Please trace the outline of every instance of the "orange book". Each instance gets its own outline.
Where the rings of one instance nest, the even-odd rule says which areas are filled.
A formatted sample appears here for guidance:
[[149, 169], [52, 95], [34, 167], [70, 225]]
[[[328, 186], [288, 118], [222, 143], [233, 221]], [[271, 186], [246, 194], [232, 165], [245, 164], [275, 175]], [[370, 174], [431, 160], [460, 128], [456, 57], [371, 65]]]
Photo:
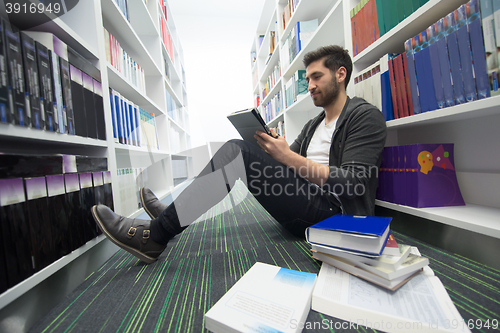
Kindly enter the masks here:
[[400, 58], [400, 54], [393, 59], [394, 74], [395, 76], [396, 89], [398, 108], [399, 119], [400, 118], [402, 118], [406, 116], [404, 110], [404, 106], [402, 92], [401, 85], [402, 87], [401, 76], [401, 68], [399, 64]]
[[403, 56], [406, 57], [406, 54], [399, 54], [396, 58], [396, 64], [398, 68], [398, 72], [397, 70], [399, 76], [398, 80], [397, 80], [401, 97], [403, 114], [401, 116], [405, 117], [409, 116], [408, 103], [407, 94], [406, 81], [404, 73], [403, 60], [402, 61]]
[[353, 56], [355, 56], [357, 55], [356, 44], [356, 39], [355, 20], [355, 14], [354, 16], [355, 10], [351, 8], [350, 15], [352, 40], [352, 48]]
[[409, 74], [407, 64], [407, 58], [406, 54], [402, 54], [403, 66], [403, 70], [405, 78], [406, 87], [406, 91], [408, 106], [408, 111], [410, 116], [415, 114], [414, 113], [413, 104], [411, 90]]
[[373, 0], [368, 0], [370, 1], [365, 1], [365, 6], [364, 4], [366, 15], [367, 35], [367, 47], [372, 44], [375, 40], [374, 26], [373, 17], [373, 11], [372, 4]]

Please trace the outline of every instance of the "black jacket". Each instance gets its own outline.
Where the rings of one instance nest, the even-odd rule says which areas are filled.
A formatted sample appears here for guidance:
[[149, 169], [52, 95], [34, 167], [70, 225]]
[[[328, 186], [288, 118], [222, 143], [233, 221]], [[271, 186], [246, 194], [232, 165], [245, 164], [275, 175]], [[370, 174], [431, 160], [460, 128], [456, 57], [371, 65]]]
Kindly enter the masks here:
[[[332, 137], [332, 141], [329, 156], [330, 175], [323, 188], [326, 190], [337, 194], [342, 203], [344, 214], [361, 215], [373, 215], [374, 211], [376, 190], [378, 185], [378, 172], [381, 161], [381, 155], [386, 139], [386, 125], [382, 113], [374, 106], [370, 104], [363, 99], [355, 97], [351, 99], [347, 97], [346, 103], [337, 121], [336, 127]], [[307, 149], [316, 128], [325, 117], [325, 113], [321, 112], [318, 116], [308, 121], [297, 138], [290, 146], [291, 150], [307, 158]]]

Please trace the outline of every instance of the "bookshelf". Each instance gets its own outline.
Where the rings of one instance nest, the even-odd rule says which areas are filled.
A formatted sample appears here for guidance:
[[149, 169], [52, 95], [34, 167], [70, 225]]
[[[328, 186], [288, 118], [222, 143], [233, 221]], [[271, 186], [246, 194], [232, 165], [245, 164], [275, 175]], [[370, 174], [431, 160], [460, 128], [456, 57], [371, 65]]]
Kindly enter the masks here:
[[[394, 120], [387, 122], [388, 133], [387, 146], [411, 144], [415, 143], [450, 142], [455, 144], [455, 161], [458, 181], [467, 206], [418, 209], [377, 200], [376, 204], [391, 211], [404, 213], [416, 217], [433, 221], [494, 238], [500, 238], [500, 203], [498, 199], [500, 164], [500, 151], [497, 125], [500, 121], [500, 97], [496, 96], [477, 101]], [[336, 0], [326, 1], [304, 0], [296, 1], [296, 6], [285, 29], [281, 29], [281, 15], [288, 0], [266, 0], [259, 24], [250, 50], [257, 53], [257, 61], [252, 66], [252, 72], [256, 69], [258, 74], [257, 85], [253, 91], [254, 96], [261, 93], [272, 67], [281, 61], [282, 70], [275, 86], [266, 97], [260, 100], [259, 111], [263, 114], [263, 107], [279, 91], [284, 93], [286, 83], [298, 69], [304, 69], [302, 62], [304, 54], [323, 45], [336, 44], [347, 48], [352, 56], [352, 38], [350, 22], [350, 11], [361, 2], [357, 0]], [[365, 69], [379, 60], [386, 53], [400, 53], [404, 51], [404, 41], [416, 35], [468, 0], [452, 1], [429, 0], [401, 22], [353, 58], [353, 78]], [[286, 140], [291, 144], [307, 120], [319, 113], [321, 109], [314, 106], [309, 94], [298, 95], [296, 102], [285, 108], [267, 123], [273, 128], [279, 121], [284, 121]], [[283, 62], [284, 57], [282, 48], [283, 40], [296, 22], [318, 18], [318, 27], [311, 38], [285, 70]], [[277, 21], [277, 46], [269, 62], [266, 64], [268, 46], [266, 37], [259, 49], [258, 36], [267, 34]], [[349, 96], [354, 96], [354, 83], [352, 78], [347, 92]]]
[[[0, 123], [0, 151], [11, 153], [36, 154], [42, 152], [46, 154], [67, 154], [106, 157], [112, 177], [114, 205], [116, 213], [133, 217], [143, 214], [136, 201], [136, 207], [129, 207], [120, 200], [120, 180], [116, 171], [127, 168], [147, 170], [147, 178], [143, 174], [144, 182], [162, 199], [168, 196], [185, 180], [193, 177], [191, 159], [183, 152], [191, 148], [188, 101], [183, 64], [183, 51], [167, 4], [168, 18], [164, 17], [160, 4], [164, 0], [128, 0], [128, 19], [115, 0], [91, 0], [79, 2], [74, 9], [60, 17], [36, 27], [32, 30], [52, 33], [93, 65], [93, 71], [97, 73], [102, 84], [106, 132], [106, 141]], [[0, 322], [8, 316], [10, 305], [21, 308], [17, 303], [25, 301], [29, 302], [30, 292], [52, 276], [56, 276], [69, 264], [86, 266], [80, 272], [87, 272], [88, 267], [97, 268], [117, 249], [101, 235], [91, 241], [18, 284], [0, 295], [0, 309], [6, 309], [0, 317]], [[115, 142], [109, 88], [116, 90], [121, 95], [155, 117], [159, 147], [157, 149], [127, 145]], [[104, 29], [112, 33], [126, 52], [145, 70], [145, 94], [106, 60]], [[160, 18], [165, 18], [172, 38], [173, 60], [162, 41]], [[174, 119], [168, 115], [166, 95], [168, 91], [175, 103], [174, 110], [179, 116]], [[24, 314], [25, 320], [31, 324], [48, 309], [28, 310], [34, 312]], [[64, 297], [71, 289], [60, 292], [54, 291], [54, 302]], [[74, 276], [71, 285], [77, 286], [86, 276]], [[138, 180], [130, 184], [137, 191], [140, 185]], [[176, 142], [171, 141], [173, 129], [177, 138]], [[6, 13], [0, 10], [1, 17], [8, 19]], [[91, 258], [95, 261], [89, 266], [88, 262]], [[165, 74], [168, 65], [169, 77]], [[36, 4], [39, 0], [30, 0]], [[64, 280], [61, 285], [68, 285]]]

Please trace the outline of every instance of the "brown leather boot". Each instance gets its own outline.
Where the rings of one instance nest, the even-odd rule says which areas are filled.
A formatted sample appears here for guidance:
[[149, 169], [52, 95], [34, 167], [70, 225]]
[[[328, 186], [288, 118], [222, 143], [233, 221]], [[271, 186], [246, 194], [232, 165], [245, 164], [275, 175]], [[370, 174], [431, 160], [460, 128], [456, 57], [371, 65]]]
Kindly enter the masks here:
[[161, 245], [153, 241], [150, 237], [150, 221], [126, 218], [115, 213], [105, 205], [94, 205], [91, 210], [94, 218], [98, 226], [107, 237], [114, 243], [143, 261], [147, 263], [153, 263], [166, 247], [166, 245]]
[[150, 189], [146, 187], [142, 187], [140, 190], [140, 199], [143, 207], [146, 213], [153, 219], [157, 218], [163, 210], [165, 210], [168, 206], [168, 205], [161, 203], [155, 195]]

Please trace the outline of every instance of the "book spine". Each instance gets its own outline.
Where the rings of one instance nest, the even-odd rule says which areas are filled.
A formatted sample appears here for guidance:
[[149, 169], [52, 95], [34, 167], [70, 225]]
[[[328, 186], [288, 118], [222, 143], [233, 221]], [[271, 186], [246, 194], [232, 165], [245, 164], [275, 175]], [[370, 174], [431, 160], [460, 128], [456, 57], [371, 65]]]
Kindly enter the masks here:
[[11, 113], [9, 99], [8, 69], [7, 68], [7, 56], [5, 47], [6, 43], [3, 26], [3, 22], [0, 22], [0, 122], [5, 123], [10, 123], [11, 121], [10, 117]]
[[376, 8], [377, 21], [379, 32], [379, 37], [384, 35], [386, 33], [385, 22], [385, 14], [383, 10], [383, 1], [381, 0], [375, 0], [376, 5], [375, 10]]
[[455, 20], [455, 15], [453, 11], [444, 17], [444, 21], [446, 36], [446, 40], [447, 44], [451, 70], [454, 95], [455, 99], [455, 104], [462, 104], [466, 102], [463, 84], [462, 72], [459, 49], [458, 44], [456, 27]]
[[442, 78], [440, 64], [439, 59], [439, 55], [438, 46], [436, 42], [437, 32], [437, 28], [436, 23], [429, 27], [426, 31], [431, 65], [431, 71], [434, 85], [437, 108], [441, 109], [446, 106], [444, 95], [444, 89], [442, 83]]
[[41, 44], [35, 41], [35, 47], [37, 55], [38, 74], [39, 74], [38, 78], [40, 90], [41, 106], [41, 111], [45, 116], [45, 130], [52, 132], [56, 130], [55, 125], [57, 122], [55, 118], [58, 116], [54, 114], [53, 102], [52, 98], [53, 94], [53, 90], [51, 82], [52, 78], [50, 58], [47, 48]]
[[25, 86], [25, 94], [27, 101], [26, 105], [30, 105], [27, 109], [26, 118], [32, 128], [40, 129], [44, 129], [45, 125], [44, 119], [46, 115], [42, 115], [40, 111], [40, 89], [38, 79], [38, 70], [36, 53], [34, 40], [23, 32], [20, 32], [23, 57], [24, 78]]
[[63, 96], [63, 114], [66, 114], [66, 121], [67, 133], [71, 135], [75, 135], [75, 124], [73, 104], [71, 88], [70, 70], [68, 61], [60, 57], [59, 58], [62, 90]]
[[401, 69], [399, 65], [399, 59], [396, 55], [393, 59], [393, 65], [395, 80], [395, 86], [397, 98], [398, 112], [398, 118], [402, 118], [406, 116], [403, 104], [402, 92], [401, 85], [402, 87], [401, 73]]
[[462, 74], [463, 78], [465, 95], [466, 101], [472, 101], [477, 100], [477, 94], [473, 70], [472, 66], [472, 62], [470, 42], [467, 21], [467, 17], [466, 8], [464, 4], [455, 11], [455, 15], [457, 19], [457, 36], [461, 62], [462, 68]]
[[[495, 35], [495, 27], [494, 6], [492, 0], [480, 0], [480, 9], [482, 20], [482, 28], [484, 44], [486, 56], [487, 71], [489, 83], [490, 95], [496, 95], [500, 94], [498, 83], [498, 78], [499, 66]], [[500, 0], [496, 0], [493, 2], [498, 3], [499, 15], [500, 15]]]
[[392, 101], [393, 111], [393, 119], [398, 119], [399, 117], [399, 111], [398, 106], [396, 84], [395, 77], [395, 73], [394, 69], [393, 60], [390, 56], [388, 60], [389, 76], [390, 84]]
[[406, 53], [403, 53], [402, 56], [403, 70], [405, 81], [406, 93], [408, 108], [408, 112], [410, 116], [414, 115], [413, 100], [412, 96], [410, 80], [409, 75], [407, 58]]
[[486, 62], [486, 56], [481, 25], [481, 19], [479, 7], [479, 0], [470, 0], [466, 5], [467, 18], [472, 54], [473, 66], [476, 82], [477, 94], [479, 100], [490, 96], [490, 92]]
[[408, 70], [408, 76], [410, 83], [411, 96], [412, 98], [413, 114], [417, 114], [421, 113], [421, 110], [419, 97], [419, 93], [416, 74], [414, 57], [413, 50], [413, 46], [414, 38], [408, 39], [405, 43], [406, 58], [407, 62]]
[[453, 90], [450, 63], [448, 52], [448, 48], [445, 36], [446, 32], [445, 31], [444, 18], [442, 18], [436, 22], [436, 44], [438, 49], [439, 63], [441, 75], [441, 80], [443, 87], [443, 93], [446, 107], [454, 106], [455, 102]]
[[9, 82], [9, 89], [10, 93], [9, 97], [9, 101], [11, 113], [10, 118], [13, 124], [26, 127], [29, 126], [27, 111], [28, 106], [25, 97], [24, 69], [23, 68], [21, 44], [19, 33], [12, 32], [4, 23], [4, 28], [6, 45], [7, 63]]
[[395, 60], [395, 64], [397, 67], [396, 74], [397, 72], [398, 78], [397, 78], [399, 93], [401, 102], [401, 106], [400, 110], [402, 110], [402, 114], [400, 114], [400, 117], [405, 117], [409, 116], [408, 104], [408, 100], [406, 94], [406, 83], [404, 75], [404, 71], [402, 59], [403, 56], [407, 56], [404, 54], [400, 54], [396, 56]]
[[383, 114], [386, 121], [389, 121], [394, 119], [393, 107], [392, 102], [391, 91], [391, 87], [389, 75], [388, 55], [387, 54], [380, 59], [381, 73], [380, 77], [381, 83], [380, 81], [381, 89], [381, 100], [382, 108], [381, 110]]

